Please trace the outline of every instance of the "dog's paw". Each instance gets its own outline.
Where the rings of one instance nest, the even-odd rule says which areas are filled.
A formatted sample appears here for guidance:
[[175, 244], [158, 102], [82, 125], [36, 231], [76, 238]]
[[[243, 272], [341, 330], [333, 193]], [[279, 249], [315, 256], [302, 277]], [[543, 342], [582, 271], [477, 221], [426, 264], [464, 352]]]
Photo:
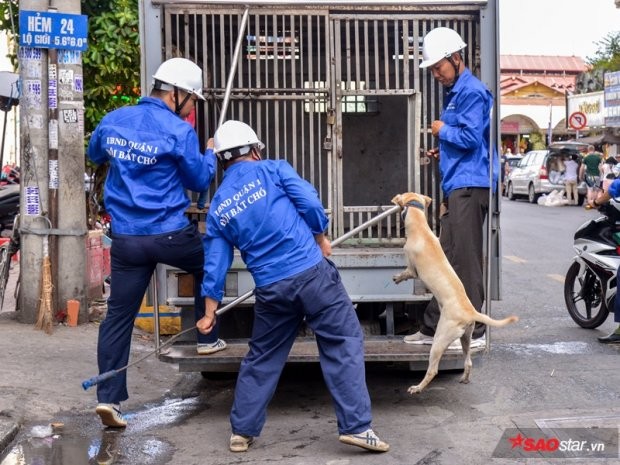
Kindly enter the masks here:
[[463, 384], [468, 384], [470, 382], [469, 377], [469, 375], [464, 375], [460, 378], [459, 382]]
[[392, 198], [391, 203], [392, 203], [401, 207], [402, 209], [403, 205], [403, 203], [400, 193]]
[[403, 281], [414, 278], [416, 274], [412, 273], [409, 269], [407, 269], [402, 272], [393, 276], [392, 278], [395, 284], [398, 284]]
[[417, 394], [421, 392], [422, 390], [422, 388], [420, 388], [420, 385], [413, 385], [408, 388], [407, 392], [411, 395]]

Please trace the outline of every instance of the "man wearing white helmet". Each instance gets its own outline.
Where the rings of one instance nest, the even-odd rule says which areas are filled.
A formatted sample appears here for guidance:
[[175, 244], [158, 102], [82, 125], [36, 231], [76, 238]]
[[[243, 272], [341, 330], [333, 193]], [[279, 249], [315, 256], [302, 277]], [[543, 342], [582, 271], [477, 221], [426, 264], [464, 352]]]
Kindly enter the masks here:
[[[97, 352], [99, 373], [120, 369], [128, 363], [133, 325], [142, 300], [156, 265], [161, 262], [194, 274], [196, 318], [204, 317], [204, 301], [199, 292], [204, 260], [201, 234], [184, 214], [190, 203], [185, 190], [202, 191], [207, 189], [215, 173], [216, 161], [211, 144], [204, 155], [200, 152], [197, 134], [184, 119], [194, 107], [196, 99], [202, 99], [202, 71], [195, 63], [183, 58], [173, 58], [161, 64], [154, 76], [153, 88], [149, 97], [142, 98], [137, 105], [122, 107], [106, 115], [92, 134], [87, 154], [95, 164], [109, 164], [104, 191], [104, 204], [112, 219], [111, 282], [106, 318], [100, 325]], [[128, 400], [126, 370], [97, 386], [98, 403], [96, 411], [105, 426], [124, 427], [127, 423], [120, 410], [120, 402]], [[197, 332], [199, 353], [212, 353], [227, 347], [215, 331], [207, 336]]]
[[255, 282], [254, 324], [248, 352], [241, 365], [237, 381], [231, 417], [232, 434], [229, 447], [232, 452], [245, 452], [264, 427], [267, 407], [276, 389], [278, 380], [303, 321], [314, 331], [320, 355], [320, 363], [326, 383], [334, 400], [340, 442], [375, 452], [386, 452], [390, 446], [378, 438], [371, 428], [371, 404], [365, 380], [363, 334], [354, 309], [333, 263], [324, 257], [331, 255], [331, 244], [324, 233], [329, 222], [317, 193], [311, 184], [301, 178], [285, 160], [261, 160], [261, 150], [265, 147], [250, 127], [240, 121], [227, 121], [214, 133], [215, 151], [225, 170], [224, 178], [213, 198], [207, 218], [207, 229], [205, 237], [205, 270], [201, 294], [206, 297], [206, 316], [196, 324], [199, 330], [208, 334], [215, 322], [215, 312], [223, 296], [226, 273], [233, 261], [233, 249], [237, 247]]
[[[490, 111], [493, 105], [493, 96], [483, 83], [473, 75], [465, 66], [461, 52], [466, 46], [460, 35], [453, 30], [443, 26], [430, 31], [423, 39], [423, 59], [419, 67], [430, 69], [435, 79], [443, 85], [445, 93], [440, 119], [432, 122], [431, 127], [432, 134], [438, 142], [438, 146], [429, 151], [428, 155], [439, 159], [439, 165], [445, 212], [441, 217], [440, 240], [447, 257], [463, 284], [467, 294], [476, 309], [481, 311], [484, 298], [483, 259], [483, 226], [489, 209], [489, 188], [496, 189], [499, 170], [499, 160], [496, 153], [489, 154], [490, 122]], [[403, 342], [413, 344], [432, 344], [434, 334], [439, 318], [439, 308], [436, 300], [432, 299], [424, 313], [419, 332], [405, 337]], [[472, 346], [483, 344], [485, 325], [477, 324], [474, 330]], [[493, 183], [489, 179], [491, 158], [493, 165]]]

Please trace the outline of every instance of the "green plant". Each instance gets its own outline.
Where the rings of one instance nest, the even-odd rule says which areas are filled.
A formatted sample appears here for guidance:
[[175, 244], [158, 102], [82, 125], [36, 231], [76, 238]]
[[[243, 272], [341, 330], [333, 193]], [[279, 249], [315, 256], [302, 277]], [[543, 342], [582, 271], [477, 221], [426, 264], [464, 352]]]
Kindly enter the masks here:
[[531, 146], [531, 150], [539, 150], [544, 149], [547, 147], [546, 146], [543, 134], [542, 134], [538, 132], [532, 132], [530, 135], [530, 139], [529, 141]]
[[85, 130], [87, 134], [91, 132], [105, 114], [109, 111], [129, 103], [134, 103], [140, 95], [140, 64], [138, 2], [131, 0], [115, 0], [111, 2], [103, 2], [81, 1], [85, 12], [89, 12], [89, 48], [83, 53], [85, 116]]
[[596, 42], [598, 48], [594, 57], [588, 57], [587, 62], [595, 69], [601, 69], [605, 71], [616, 71], [620, 70], [620, 32], [613, 32], [608, 34], [600, 41]]
[[[82, 55], [84, 82], [85, 134], [90, 134], [103, 116], [109, 111], [129, 103], [135, 103], [140, 95], [140, 56], [138, 3], [134, 0], [81, 0], [82, 13], [89, 17], [88, 48]], [[8, 31], [15, 42], [19, 36], [18, 24], [19, 0], [3, 0], [0, 4], [0, 30]], [[17, 58], [13, 52], [11, 59], [17, 68]]]

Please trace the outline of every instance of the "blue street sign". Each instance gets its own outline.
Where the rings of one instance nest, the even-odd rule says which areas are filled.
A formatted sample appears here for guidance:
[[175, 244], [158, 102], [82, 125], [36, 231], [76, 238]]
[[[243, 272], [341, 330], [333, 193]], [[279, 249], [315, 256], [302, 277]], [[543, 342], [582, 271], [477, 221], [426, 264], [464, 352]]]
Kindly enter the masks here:
[[22, 46], [38, 48], [51, 48], [83, 51], [87, 49], [87, 27], [88, 23], [86, 15], [80, 15], [38, 11], [30, 11], [22, 10], [19, 14], [19, 23], [20, 35], [19, 44]]

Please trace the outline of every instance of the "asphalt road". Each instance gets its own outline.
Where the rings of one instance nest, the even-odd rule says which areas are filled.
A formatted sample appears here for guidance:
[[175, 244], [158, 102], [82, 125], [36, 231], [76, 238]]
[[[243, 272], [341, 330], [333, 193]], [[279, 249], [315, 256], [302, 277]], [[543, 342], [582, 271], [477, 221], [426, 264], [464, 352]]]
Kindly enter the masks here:
[[[9, 312], [0, 313], [0, 346], [3, 356], [0, 365], [0, 418], [19, 422], [22, 429], [0, 465], [29, 464], [66, 465], [94, 463], [108, 451], [111, 464], [191, 464], [348, 465], [412, 465], [542, 464], [575, 463], [620, 464], [618, 457], [583, 461], [544, 458], [544, 453], [521, 451], [521, 458], [494, 458], [492, 454], [509, 428], [560, 433], [566, 428], [594, 426], [617, 429], [620, 423], [620, 346], [604, 346], [595, 338], [616, 328], [611, 317], [596, 331], [577, 328], [563, 306], [563, 278], [573, 254], [572, 239], [575, 228], [598, 213], [578, 207], [547, 207], [503, 200], [501, 222], [503, 299], [491, 304], [494, 317], [516, 314], [522, 319], [515, 325], [493, 330], [490, 353], [477, 360], [468, 386], [457, 383], [461, 372], [442, 372], [421, 395], [407, 395], [407, 387], [419, 381], [424, 373], [392, 368], [369, 367], [367, 378], [373, 404], [374, 428], [392, 447], [387, 454], [371, 454], [339, 443], [331, 401], [316, 367], [286, 370], [272, 402], [264, 431], [247, 453], [233, 454], [228, 451], [229, 421], [234, 379], [205, 380], [198, 373], [177, 373], [175, 367], [150, 358], [129, 372], [130, 400], [123, 405], [131, 425], [123, 432], [103, 431], [93, 412], [95, 395], [81, 390], [80, 381], [95, 374], [96, 324], [75, 328], [59, 327], [51, 337], [15, 322]], [[151, 348], [148, 335], [136, 332], [133, 349], [137, 357]], [[65, 424], [57, 437], [37, 438], [53, 420]]]

